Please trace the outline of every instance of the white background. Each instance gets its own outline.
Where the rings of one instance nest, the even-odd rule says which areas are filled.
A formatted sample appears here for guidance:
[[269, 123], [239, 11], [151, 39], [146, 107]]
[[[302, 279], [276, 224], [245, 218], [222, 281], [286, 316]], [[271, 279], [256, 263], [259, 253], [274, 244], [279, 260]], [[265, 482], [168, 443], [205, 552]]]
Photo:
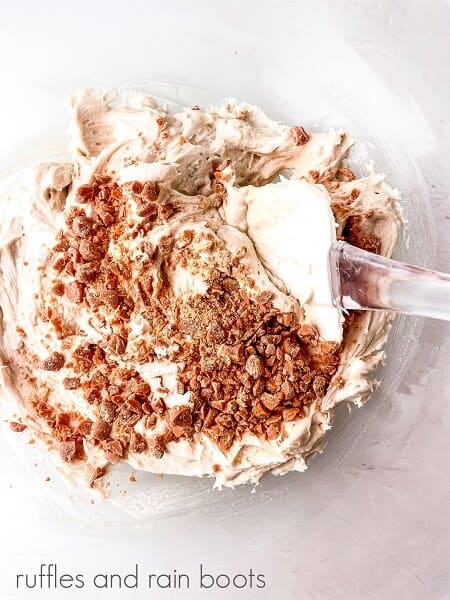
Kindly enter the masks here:
[[[382, 405], [379, 397], [361, 411], [362, 420], [349, 425], [336, 446], [316, 460], [307, 474], [290, 476], [277, 493], [263, 495], [265, 488], [234, 506], [230, 494], [210, 508], [155, 520], [135, 529], [123, 527], [83, 527], [55, 510], [7, 445], [0, 439], [0, 599], [5, 600], [33, 598], [254, 598], [384, 600], [400, 598], [442, 600], [449, 598], [449, 409], [449, 326], [427, 324], [419, 342], [404, 339], [397, 343], [415, 346], [398, 382]], [[313, 99], [315, 91], [304, 84], [303, 71], [316, 71], [323, 84], [312, 119], [333, 120], [333, 101], [340, 100], [339, 119], [352, 123], [352, 100], [369, 104], [374, 128], [381, 128], [393, 111], [399, 114], [397, 136], [405, 141], [422, 175], [431, 214], [437, 213], [432, 250], [423, 253], [435, 266], [449, 271], [449, 101], [450, 5], [445, 2], [426, 0], [306, 2], [183, 1], [96, 0], [85, 2], [2, 0], [0, 23], [0, 133], [3, 145], [19, 143], [13, 132], [25, 128], [30, 135], [49, 125], [36, 118], [36, 105], [49, 94], [61, 97], [80, 85], [147, 80], [175, 82], [207, 87], [217, 96], [234, 96], [259, 103], [274, 116], [298, 118], [297, 102], [303, 95]], [[201, 561], [213, 572], [244, 573], [250, 568], [265, 575], [267, 585], [264, 590], [219, 593], [199, 592], [194, 584], [190, 592], [123, 591], [119, 592], [16, 592], [15, 572], [32, 572], [48, 562], [57, 562], [61, 570], [91, 574], [102, 570], [125, 572], [139, 561], [143, 571], [187, 571], [195, 578]], [[374, 94], [367, 88], [375, 80]]]

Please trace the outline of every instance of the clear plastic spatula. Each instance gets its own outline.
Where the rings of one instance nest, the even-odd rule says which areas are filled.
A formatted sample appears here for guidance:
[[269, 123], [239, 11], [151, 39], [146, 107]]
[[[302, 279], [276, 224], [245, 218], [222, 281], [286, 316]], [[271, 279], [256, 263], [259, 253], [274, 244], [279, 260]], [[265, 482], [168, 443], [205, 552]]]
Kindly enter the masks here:
[[329, 253], [330, 271], [332, 292], [336, 306], [345, 310], [353, 309], [362, 310], [386, 310], [413, 315], [429, 317], [450, 321], [450, 275], [417, 267], [383, 257], [360, 249], [340, 240], [332, 245]]

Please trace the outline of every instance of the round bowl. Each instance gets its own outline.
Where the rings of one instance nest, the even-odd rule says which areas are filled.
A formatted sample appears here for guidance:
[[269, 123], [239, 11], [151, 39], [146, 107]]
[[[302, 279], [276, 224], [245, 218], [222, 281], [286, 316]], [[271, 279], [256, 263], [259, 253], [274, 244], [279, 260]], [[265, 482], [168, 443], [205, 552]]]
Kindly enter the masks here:
[[[258, 487], [213, 491], [211, 481], [140, 474], [134, 487], [127, 484], [128, 471], [120, 470], [110, 482], [110, 500], [92, 502], [88, 492], [71, 489], [52, 471], [52, 486], [41, 484], [51, 466], [35, 451], [6, 432], [13, 449], [1, 440], [3, 455], [24, 454], [24, 460], [36, 474], [32, 493], [47, 498], [65, 514], [65, 522], [75, 519], [94, 529], [105, 543], [112, 528], [131, 538], [130, 527], [151, 528], [156, 541], [167, 554], [176, 534], [188, 542], [193, 562], [208, 553], [212, 562], [238, 567], [236, 547], [242, 548], [272, 583], [272, 590], [284, 591], [286, 597], [391, 599], [404, 592], [409, 598], [448, 598], [449, 483], [447, 463], [450, 427], [450, 324], [407, 317], [396, 318], [386, 349], [386, 364], [376, 373], [380, 386], [363, 409], [339, 408], [324, 452], [311, 460], [308, 471], [280, 477], [266, 476]], [[443, 23], [449, 23], [449, 6], [435, 1], [422, 26], [424, 4], [404, 1], [367, 3], [367, 10], [346, 0], [339, 3], [320, 2], [311, 7], [303, 3], [231, 2], [226, 7], [200, 2], [194, 14], [183, 2], [173, 2], [177, 16], [170, 34], [174, 42], [165, 54], [158, 51], [164, 44], [164, 33], [153, 27], [147, 53], [157, 57], [155, 65], [141, 56], [132, 63], [123, 61], [109, 40], [95, 65], [87, 67], [83, 49], [68, 76], [48, 72], [45, 83], [18, 83], [1, 103], [0, 173], [66, 152], [64, 99], [81, 84], [116, 86], [132, 80], [132, 85], [176, 104], [215, 104], [230, 96], [260, 105], [273, 118], [315, 129], [340, 126], [360, 142], [351, 159], [361, 174], [370, 160], [400, 192], [405, 225], [396, 258], [427, 267], [450, 272], [450, 182], [444, 164], [450, 150], [448, 115], [450, 77], [442, 59], [450, 50]], [[130, 3], [130, 16], [151, 15], [138, 3]], [[163, 8], [155, 8], [151, 18], [163, 15]], [[144, 83], [151, 77], [169, 83]], [[113, 3], [112, 10], [120, 20], [120, 10]], [[131, 52], [135, 39], [127, 33]], [[143, 549], [143, 534], [136, 543]], [[29, 478], [24, 469], [17, 477]], [[145, 26], [137, 24], [141, 36]]]

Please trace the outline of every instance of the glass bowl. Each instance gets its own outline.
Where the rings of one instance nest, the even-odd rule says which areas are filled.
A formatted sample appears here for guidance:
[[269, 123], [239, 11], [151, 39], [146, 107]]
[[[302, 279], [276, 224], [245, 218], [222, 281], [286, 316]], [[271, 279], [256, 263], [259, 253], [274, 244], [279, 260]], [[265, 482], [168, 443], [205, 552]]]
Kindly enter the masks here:
[[[137, 483], [128, 483], [129, 469], [118, 469], [110, 481], [110, 500], [92, 499], [89, 491], [69, 488], [36, 449], [25, 445], [2, 426], [4, 435], [34, 475], [36, 496], [49, 498], [65, 515], [101, 532], [112, 527], [124, 532], [135, 526], [152, 527], [157, 540], [164, 539], [168, 516], [204, 541], [208, 531], [230, 532], [226, 540], [228, 561], [236, 545], [247, 548], [286, 593], [303, 592], [306, 598], [396, 598], [405, 588], [412, 598], [444, 598], [448, 592], [449, 486], [448, 459], [450, 424], [450, 324], [399, 316], [395, 321], [386, 349], [387, 363], [375, 374], [381, 385], [363, 409], [339, 408], [324, 452], [311, 460], [308, 471], [279, 477], [266, 476], [258, 487], [215, 491], [211, 481], [137, 474]], [[378, 171], [386, 174], [388, 183], [400, 190], [405, 227], [396, 258], [427, 267], [450, 272], [450, 185], [442, 157], [449, 153], [447, 116], [448, 99], [433, 91], [433, 81], [440, 91], [450, 76], [436, 58], [437, 50], [429, 43], [433, 35], [422, 29], [418, 38], [411, 33], [422, 22], [420, 4], [416, 1], [403, 22], [397, 1], [390, 12], [389, 3], [371, 3], [367, 14], [348, 2], [342, 3], [352, 14], [353, 22], [336, 7], [341, 3], [322, 2], [309, 11], [294, 3], [283, 3], [282, 9], [262, 1], [263, 12], [252, 14], [252, 34], [216, 9], [212, 14], [222, 19], [223, 36], [209, 58], [210, 72], [201, 59], [182, 72], [170, 54], [156, 69], [133, 69], [133, 86], [176, 104], [216, 104], [230, 95], [259, 105], [273, 118], [315, 129], [342, 127], [360, 142], [352, 156], [356, 170], [364, 173], [366, 162], [373, 160]], [[13, 101], [20, 93], [2, 100], [5, 117], [0, 154], [0, 172], [25, 166], [38, 160], [64, 156], [67, 146], [64, 100], [81, 82], [101, 86], [122, 85], [129, 75], [124, 65], [102, 76], [90, 70], [88, 75], [32, 89], [33, 105]], [[215, 42], [195, 25], [198, 35], [187, 47], [197, 57]], [[138, 76], [146, 72], [167, 75], [168, 83], [136, 83]], [[431, 25], [439, 31], [441, 10], [436, 2]], [[279, 570], [272, 563], [279, 558], [290, 563], [291, 567]], [[179, 3], [179, 17], [192, 18]], [[272, 23], [279, 29], [274, 41], [270, 35]], [[262, 62], [255, 51], [265, 42]], [[51, 486], [41, 484], [46, 474], [51, 474]], [[407, 23], [393, 34], [392, 23]], [[259, 549], [271, 546], [266, 557]]]

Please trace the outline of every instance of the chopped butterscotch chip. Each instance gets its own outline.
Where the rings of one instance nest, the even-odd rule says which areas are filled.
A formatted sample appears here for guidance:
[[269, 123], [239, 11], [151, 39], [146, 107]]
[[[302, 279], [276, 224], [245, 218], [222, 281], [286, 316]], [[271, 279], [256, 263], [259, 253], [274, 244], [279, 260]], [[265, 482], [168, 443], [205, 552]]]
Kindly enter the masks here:
[[335, 379], [335, 383], [338, 388], [343, 388], [345, 386], [345, 382], [343, 378], [340, 376]]
[[261, 400], [265, 407], [271, 411], [275, 409], [280, 403], [280, 400], [274, 395], [267, 393], [263, 393], [261, 396]]
[[245, 366], [245, 369], [250, 376], [254, 379], [261, 377], [264, 371], [264, 365], [262, 360], [259, 356], [255, 355], [250, 355], [247, 359]]
[[360, 215], [350, 215], [346, 221], [343, 230], [344, 237], [352, 244], [360, 248], [370, 252], [379, 253], [381, 246], [380, 239], [372, 233], [366, 232], [363, 226], [363, 217]]
[[326, 389], [327, 383], [327, 379], [323, 376], [318, 376], [314, 378], [313, 383], [313, 388], [315, 393], [318, 398], [323, 397], [324, 394]]
[[59, 273], [61, 273], [68, 262], [66, 257], [64, 256], [60, 256], [56, 257], [54, 261], [53, 260], [52, 268]]
[[158, 247], [163, 256], [166, 255], [170, 254], [174, 244], [174, 239], [173, 237], [169, 235], [165, 235], [160, 238], [159, 241]]
[[294, 140], [295, 145], [298, 146], [306, 144], [309, 140], [309, 136], [306, 132], [303, 127], [299, 126], [292, 126], [290, 129], [290, 133]]
[[159, 186], [157, 182], [148, 181], [144, 185], [141, 192], [141, 196], [145, 199], [149, 201], [156, 201], [160, 193]]
[[67, 377], [63, 379], [63, 385], [65, 389], [70, 390], [74, 390], [79, 388], [81, 384], [81, 381], [79, 377]]
[[141, 406], [142, 410], [142, 412], [146, 415], [150, 415], [153, 413], [153, 409], [151, 405], [148, 401], [144, 401]]
[[157, 203], [148, 199], [149, 198], [136, 198], [136, 211], [139, 217], [155, 217], [151, 220], [156, 220], [158, 213], [159, 207]]
[[95, 261], [103, 258], [106, 249], [99, 244], [95, 242], [90, 239], [82, 239], [78, 247], [78, 250], [82, 258], [88, 261]]
[[270, 415], [270, 409], [268, 409], [262, 401], [256, 404], [253, 408], [253, 413], [255, 417], [260, 417], [264, 418]]
[[215, 422], [224, 427], [228, 429], [232, 429], [235, 424], [235, 422], [231, 414], [230, 414], [223, 412], [218, 414], [215, 420]]
[[300, 352], [301, 348], [299, 342], [295, 340], [291, 337], [287, 338], [285, 338], [283, 342], [283, 351], [293, 358], [296, 358]]
[[114, 309], [118, 307], [120, 299], [119, 297], [119, 293], [117, 289], [112, 289], [104, 288], [99, 291], [98, 296], [101, 302], [109, 308]]
[[84, 437], [85, 437], [89, 436], [91, 431], [92, 425], [92, 421], [87, 419], [83, 419], [79, 424], [77, 429], [80, 434]]
[[371, 235], [366, 235], [360, 237], [358, 241], [358, 247], [370, 252], [378, 254], [380, 251], [381, 244], [380, 240], [377, 236]]
[[53, 286], [52, 288], [52, 292], [56, 295], [59, 296], [63, 296], [65, 291], [65, 287], [63, 283], [60, 281], [56, 281]]
[[42, 370], [53, 371], [58, 371], [64, 366], [65, 362], [65, 358], [61, 353], [57, 352], [53, 352], [50, 356], [42, 361], [41, 366]]
[[241, 343], [230, 345], [224, 345], [222, 351], [224, 356], [231, 362], [240, 364], [244, 358], [244, 345]]
[[310, 170], [309, 172], [309, 176], [313, 181], [314, 183], [318, 183], [320, 179], [320, 172], [317, 170]]
[[266, 357], [270, 357], [274, 355], [276, 352], [276, 347], [274, 344], [270, 343], [263, 347], [262, 349]]
[[302, 338], [303, 338], [309, 342], [310, 342], [318, 338], [318, 333], [317, 329], [313, 326], [309, 324], [302, 324], [298, 329], [298, 334], [302, 340]]
[[147, 443], [145, 437], [137, 432], [132, 432], [130, 440], [129, 451], [133, 453], [140, 453], [144, 452], [147, 448]]
[[63, 235], [62, 235], [60, 231], [58, 235], [59, 240], [55, 245], [53, 249], [57, 252], [63, 252], [68, 250], [70, 245], [68, 239]]
[[94, 469], [95, 470], [91, 473], [89, 485], [92, 489], [96, 483], [98, 479], [102, 478], [105, 474], [107, 470], [103, 467], [98, 467]]
[[172, 425], [177, 426], [181, 426], [183, 427], [192, 424], [192, 416], [190, 408], [186, 406], [181, 406], [179, 407], [174, 407], [170, 409], [169, 414]]
[[132, 379], [134, 380], [130, 380], [130, 387], [132, 391], [134, 394], [138, 394], [142, 397], [147, 397], [151, 392], [151, 388], [149, 384], [145, 381], [138, 379]]
[[165, 444], [164, 440], [161, 436], [157, 436], [150, 439], [148, 443], [148, 447], [149, 451], [155, 458], [160, 459], [164, 456], [165, 452]]
[[294, 407], [290, 407], [292, 408], [287, 408], [283, 410], [282, 414], [284, 422], [285, 421], [291, 421], [295, 419], [298, 415], [299, 413], [299, 409]]
[[125, 405], [130, 411], [138, 414], [141, 415], [143, 411], [142, 408], [142, 403], [143, 399], [141, 395], [132, 393], [128, 398], [125, 404]]
[[144, 426], [149, 429], [153, 429], [156, 426], [157, 422], [157, 415], [155, 414], [150, 414], [152, 415], [145, 416], [144, 419]]
[[[267, 426], [273, 423], [279, 423], [284, 418], [283, 415], [283, 411], [281, 414], [274, 412], [267, 418], [265, 422], [266, 426]], [[298, 414], [298, 409], [296, 409], [297, 411]]]
[[94, 220], [84, 215], [80, 215], [73, 220], [72, 225], [72, 230], [75, 235], [81, 238], [88, 238], [93, 236], [96, 228]]
[[336, 175], [338, 179], [348, 181], [352, 181], [356, 178], [353, 172], [350, 168], [346, 167], [339, 167], [337, 170]]
[[26, 425], [18, 422], [11, 421], [10, 424], [10, 429], [14, 432], [23, 432], [27, 427]]
[[280, 424], [276, 423], [273, 423], [268, 426], [267, 431], [267, 439], [271, 441], [276, 439], [280, 434]]
[[287, 327], [292, 327], [296, 323], [297, 319], [294, 313], [282, 313], [278, 318], [281, 323]]
[[112, 464], [116, 463], [123, 455], [123, 449], [122, 445], [120, 441], [115, 439], [116, 440], [110, 440], [105, 442], [104, 448], [106, 457]]
[[125, 352], [127, 344], [127, 340], [119, 335], [113, 334], [110, 338], [109, 343], [108, 341], [108, 346], [111, 352], [117, 355], [121, 355]]
[[152, 401], [151, 405], [153, 410], [156, 414], [161, 415], [166, 411], [166, 405], [163, 399], [161, 398], [155, 399], [157, 400]]
[[64, 441], [59, 444], [59, 451], [61, 456], [65, 462], [71, 462], [75, 458], [77, 449], [76, 448], [76, 442], [72, 440], [73, 441]]
[[111, 425], [107, 422], [102, 420], [98, 420], [97, 422], [93, 423], [90, 434], [93, 439], [101, 441], [106, 439], [109, 435], [111, 429]]
[[194, 237], [194, 234], [192, 230], [190, 230], [184, 229], [180, 237], [179, 236], [175, 242], [176, 249], [180, 249], [184, 248], [190, 244], [191, 244]]
[[76, 279], [80, 282], [85, 284], [92, 283], [96, 278], [98, 274], [98, 268], [96, 262], [87, 262], [82, 264], [77, 265], [75, 275]]
[[121, 407], [124, 403], [124, 399], [120, 392], [121, 392], [121, 388], [119, 386], [111, 385], [108, 388], [108, 395], [109, 393], [108, 399], [111, 403], [113, 406], [110, 408], [117, 408]]
[[142, 417], [142, 413], [137, 413], [124, 406], [118, 413], [116, 418], [116, 422], [119, 426], [124, 427], [132, 427], [138, 423]]
[[116, 404], [111, 400], [103, 400], [100, 405], [99, 410], [99, 415], [102, 420], [107, 423], [111, 423], [114, 421], [116, 410]]
[[253, 395], [256, 397], [260, 397], [263, 392], [264, 392], [265, 388], [265, 382], [262, 378], [257, 380], [256, 381], [252, 389]]
[[185, 432], [185, 428], [181, 426], [173, 426], [172, 428], [172, 432], [175, 438], [177, 438], [177, 439], [183, 436]]
[[219, 437], [218, 442], [218, 446], [221, 451], [225, 453], [228, 452], [231, 447], [233, 443], [234, 437], [233, 432], [229, 431], [226, 431]]
[[256, 299], [257, 302], [262, 304], [266, 304], [270, 302], [271, 301], [273, 297], [273, 293], [269, 290], [265, 290], [258, 295]]
[[82, 204], [89, 202], [93, 199], [95, 192], [95, 188], [91, 186], [87, 185], [80, 185], [77, 190], [76, 197], [77, 201]]
[[295, 389], [291, 382], [288, 380], [284, 380], [280, 388], [286, 400], [291, 400], [295, 395]]

